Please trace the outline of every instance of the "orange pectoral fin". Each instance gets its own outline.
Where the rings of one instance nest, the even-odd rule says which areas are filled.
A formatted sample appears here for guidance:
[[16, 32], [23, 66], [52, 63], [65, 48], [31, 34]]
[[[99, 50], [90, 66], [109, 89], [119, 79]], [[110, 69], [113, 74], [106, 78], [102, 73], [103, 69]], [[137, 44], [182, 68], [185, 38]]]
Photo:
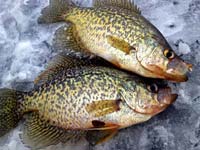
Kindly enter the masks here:
[[93, 127], [88, 129], [89, 130], [104, 130], [117, 129], [121, 126], [118, 125], [113, 123], [108, 123], [101, 121], [97, 120], [93, 120], [92, 123]]

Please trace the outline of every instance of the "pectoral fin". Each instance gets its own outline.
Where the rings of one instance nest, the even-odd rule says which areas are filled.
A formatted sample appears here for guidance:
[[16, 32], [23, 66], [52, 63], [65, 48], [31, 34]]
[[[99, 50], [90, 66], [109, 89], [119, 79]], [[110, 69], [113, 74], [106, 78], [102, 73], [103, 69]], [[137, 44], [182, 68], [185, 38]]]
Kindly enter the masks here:
[[124, 40], [117, 37], [112, 36], [108, 35], [110, 36], [107, 36], [107, 40], [110, 45], [115, 48], [122, 51], [127, 54], [130, 54], [130, 52], [133, 52], [137, 50], [127, 42]]
[[101, 143], [105, 142], [109, 140], [115, 135], [117, 134], [118, 129], [110, 129], [112, 130], [107, 130], [101, 131], [97, 130], [93, 131], [88, 131], [86, 135], [86, 139], [90, 144], [94, 146]]
[[115, 112], [120, 110], [120, 109], [119, 105], [121, 100], [102, 100], [100, 101], [95, 101], [87, 105], [86, 109], [88, 113], [92, 114], [93, 115], [95, 116], [93, 117], [99, 117]]
[[23, 133], [20, 135], [20, 139], [21, 137], [23, 143], [34, 150], [43, 148], [51, 145], [55, 145], [59, 143], [73, 142], [74, 143], [79, 141], [86, 133], [86, 131], [66, 130], [51, 125], [47, 122], [40, 119], [39, 115], [36, 113], [31, 113], [27, 118], [23, 129]]
[[112, 130], [120, 128], [121, 127], [117, 124], [109, 122], [105, 122], [97, 120], [93, 120], [92, 123], [93, 127], [92, 127], [86, 130], [92, 131], [90, 130]]

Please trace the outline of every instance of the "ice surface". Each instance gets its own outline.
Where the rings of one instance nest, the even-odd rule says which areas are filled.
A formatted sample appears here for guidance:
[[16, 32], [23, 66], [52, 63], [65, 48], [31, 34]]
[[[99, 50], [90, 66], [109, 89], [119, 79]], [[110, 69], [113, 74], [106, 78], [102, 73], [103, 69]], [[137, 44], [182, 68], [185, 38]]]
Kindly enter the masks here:
[[[150, 121], [121, 130], [118, 135], [108, 142], [91, 148], [93, 150], [180, 150], [200, 150], [200, 62], [200, 0], [135, 0], [136, 4], [141, 8], [143, 15], [151, 21], [164, 35], [167, 38], [174, 50], [186, 60], [194, 64], [194, 69], [190, 76], [190, 80], [185, 83], [177, 84], [176, 87], [178, 90], [179, 98], [170, 108], [150, 120]], [[42, 8], [48, 4], [48, 0], [0, 0], [0, 87], [19, 88], [29, 90], [32, 86], [32, 81], [44, 67], [47, 61], [54, 55], [49, 46], [53, 33], [58, 25], [38, 25], [36, 21]], [[20, 142], [19, 135], [19, 127], [11, 133], [0, 139], [0, 150], [29, 150]], [[66, 150], [72, 148], [65, 145], [59, 145], [47, 148], [45, 150]], [[77, 4], [84, 6], [91, 6], [93, 0], [76, 0]], [[79, 146], [73, 149], [81, 150], [88, 149], [87, 144], [81, 147]]]

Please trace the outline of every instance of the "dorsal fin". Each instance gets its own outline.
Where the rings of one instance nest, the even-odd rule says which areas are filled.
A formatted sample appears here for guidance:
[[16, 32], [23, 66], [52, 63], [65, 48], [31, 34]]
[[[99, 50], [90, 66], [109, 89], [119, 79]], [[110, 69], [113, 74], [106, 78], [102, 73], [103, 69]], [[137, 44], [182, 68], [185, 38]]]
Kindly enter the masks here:
[[87, 63], [86, 61], [84, 65], [84, 61], [78, 61], [78, 58], [76, 58], [75, 54], [72, 54], [60, 53], [51, 60], [44, 71], [35, 79], [34, 83], [37, 85], [39, 85], [45, 83], [45, 82], [50, 80], [55, 76], [61, 72], [61, 71], [76, 67], [81, 67], [79, 66], [87, 65]]
[[65, 66], [71, 65], [71, 57], [68, 58], [70, 59], [66, 59], [64, 56], [64, 54], [60, 54], [58, 55], [51, 61], [50, 62], [47, 66], [45, 70], [34, 80], [34, 83], [37, 85], [44, 83], [60, 72], [62, 70], [64, 70], [62, 69], [66, 67]]
[[102, 59], [98, 57], [92, 58], [88, 57], [90, 56], [83, 55], [76, 53], [68, 53], [70, 54], [64, 53], [64, 52], [59, 54], [52, 59], [47, 66], [47, 68], [36, 78], [34, 82], [36, 86], [40, 85], [47, 82], [48, 81], [52, 79], [57, 75], [63, 71], [74, 68], [80, 68], [86, 66], [109, 66], [110, 64]]
[[141, 14], [141, 12], [139, 8], [134, 4], [134, 0], [94, 0], [94, 6], [97, 7], [109, 7], [107, 6], [122, 8], [130, 11], [133, 12], [140, 14]]

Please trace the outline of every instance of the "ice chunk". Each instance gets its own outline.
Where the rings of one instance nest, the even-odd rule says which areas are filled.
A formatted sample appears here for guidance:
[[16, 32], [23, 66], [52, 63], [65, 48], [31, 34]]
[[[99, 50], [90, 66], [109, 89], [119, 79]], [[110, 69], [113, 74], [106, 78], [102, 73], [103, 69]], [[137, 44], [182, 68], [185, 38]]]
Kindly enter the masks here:
[[190, 53], [191, 51], [191, 50], [188, 44], [181, 40], [178, 45], [178, 49], [180, 54], [185, 54], [183, 55]]
[[5, 30], [7, 37], [8, 38], [15, 41], [18, 41], [19, 37], [19, 30], [18, 25], [16, 19], [12, 16], [8, 15], [4, 15], [2, 18], [3, 26]]

